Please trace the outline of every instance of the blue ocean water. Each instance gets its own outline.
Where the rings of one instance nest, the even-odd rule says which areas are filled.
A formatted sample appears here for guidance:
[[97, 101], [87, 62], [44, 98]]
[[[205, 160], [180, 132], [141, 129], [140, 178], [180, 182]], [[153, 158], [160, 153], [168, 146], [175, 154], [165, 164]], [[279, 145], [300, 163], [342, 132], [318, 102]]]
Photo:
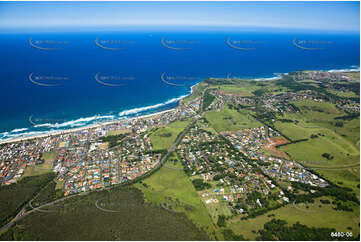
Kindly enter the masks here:
[[1, 92], [0, 139], [4, 139], [36, 134], [53, 130], [67, 129], [87, 125], [95, 122], [135, 116], [172, 108], [176, 106], [181, 98], [190, 93], [190, 87], [207, 77], [224, 77], [228, 75], [246, 78], [260, 78], [275, 77], [274, 73], [284, 73], [299, 70], [317, 70], [346, 69], [359, 67], [360, 40], [359, 34], [339, 33], [294, 32], [290, 31], [239, 31], [227, 32], [205, 31], [201, 32], [191, 31], [148, 31], [141, 31], [61, 33], [26, 33], [0, 34], [0, 88]]

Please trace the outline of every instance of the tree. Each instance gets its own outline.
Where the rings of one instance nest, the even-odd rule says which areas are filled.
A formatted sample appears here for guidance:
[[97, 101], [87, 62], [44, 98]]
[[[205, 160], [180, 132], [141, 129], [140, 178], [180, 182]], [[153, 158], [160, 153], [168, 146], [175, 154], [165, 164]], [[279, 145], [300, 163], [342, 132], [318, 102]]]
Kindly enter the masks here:
[[199, 190], [197, 191], [207, 189], [211, 187], [212, 186], [208, 183], [203, 182], [203, 180], [201, 179], [194, 179], [192, 182], [196, 190]]
[[225, 227], [226, 225], [226, 220], [225, 216], [222, 215], [218, 216], [217, 226], [218, 225], [220, 227]]

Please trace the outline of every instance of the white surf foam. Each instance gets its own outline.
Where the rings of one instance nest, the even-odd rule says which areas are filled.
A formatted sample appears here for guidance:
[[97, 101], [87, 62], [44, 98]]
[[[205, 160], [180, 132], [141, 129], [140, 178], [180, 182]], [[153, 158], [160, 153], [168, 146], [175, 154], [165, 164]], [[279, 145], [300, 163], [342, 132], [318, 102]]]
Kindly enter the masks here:
[[165, 102], [157, 104], [144, 107], [136, 108], [131, 109], [123, 111], [119, 113], [119, 116], [122, 117], [126, 116], [143, 112], [149, 110], [158, 108], [175, 102], [179, 101], [189, 95], [182, 95], [182, 96], [175, 98], [173, 98]]

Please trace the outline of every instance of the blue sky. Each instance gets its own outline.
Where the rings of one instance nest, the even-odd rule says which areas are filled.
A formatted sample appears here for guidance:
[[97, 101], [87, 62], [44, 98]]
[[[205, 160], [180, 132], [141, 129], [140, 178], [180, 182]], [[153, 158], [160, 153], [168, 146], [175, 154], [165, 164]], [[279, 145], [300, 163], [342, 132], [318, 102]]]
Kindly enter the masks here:
[[104, 27], [109, 28], [162, 26], [211, 27], [265, 27], [295, 29], [334, 30], [359, 31], [360, 25], [359, 2], [151, 2], [45, 2], [0, 2], [0, 30], [54, 29], [59, 28], [71, 29], [82, 28], [99, 28]]

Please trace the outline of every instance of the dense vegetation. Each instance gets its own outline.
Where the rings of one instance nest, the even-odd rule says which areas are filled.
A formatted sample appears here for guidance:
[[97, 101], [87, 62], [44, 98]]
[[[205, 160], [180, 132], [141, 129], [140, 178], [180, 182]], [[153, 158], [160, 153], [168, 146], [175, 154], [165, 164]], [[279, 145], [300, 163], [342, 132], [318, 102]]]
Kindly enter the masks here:
[[125, 137], [127, 135], [123, 134], [119, 134], [117, 135], [111, 135], [103, 137], [100, 140], [103, 142], [108, 142], [109, 144], [109, 148], [116, 147], [114, 146], [118, 145], [119, 141]]
[[224, 240], [229, 241], [245, 241], [246, 239], [241, 235], [236, 235], [233, 231], [229, 229], [226, 229], [222, 231], [224, 238]]
[[55, 177], [55, 173], [49, 173], [41, 175], [28, 177], [25, 177], [17, 183], [6, 186], [0, 186], [0, 225], [4, 225], [19, 212], [24, 205], [29, 201], [45, 186]]
[[46, 203], [57, 199], [63, 196], [63, 194], [62, 190], [56, 190], [56, 183], [53, 181], [51, 181], [47, 186], [42, 189], [40, 193], [36, 196], [32, 202], [32, 206], [36, 207]]
[[201, 190], [208, 189], [212, 186], [209, 183], [203, 182], [203, 179], [194, 179], [192, 182], [196, 190], [200, 191]]
[[210, 93], [211, 91], [211, 89], [209, 89], [205, 91], [203, 98], [203, 105], [202, 109], [205, 110], [206, 110], [207, 107], [212, 103], [215, 98], [215, 96]]
[[258, 231], [261, 236], [256, 239], [261, 240], [278, 240], [285, 241], [290, 240], [294, 241], [311, 240], [315, 241], [319, 240], [323, 241], [332, 240], [331, 232], [335, 232], [335, 229], [327, 228], [311, 228], [306, 226], [299, 223], [294, 224], [291, 226], [287, 226], [287, 222], [283, 220], [276, 219], [272, 219], [271, 221], [264, 224], [264, 229]]
[[4, 233], [0, 235], [0, 240], [209, 240], [205, 232], [199, 230], [184, 214], [172, 212], [163, 208], [144, 202], [143, 195], [140, 190], [129, 187], [116, 187], [110, 191], [103, 191], [90, 194], [86, 196], [78, 196], [62, 202], [56, 206], [52, 206], [50, 210], [56, 210], [57, 212], [48, 213], [38, 212], [32, 214], [26, 217], [17, 224]]

